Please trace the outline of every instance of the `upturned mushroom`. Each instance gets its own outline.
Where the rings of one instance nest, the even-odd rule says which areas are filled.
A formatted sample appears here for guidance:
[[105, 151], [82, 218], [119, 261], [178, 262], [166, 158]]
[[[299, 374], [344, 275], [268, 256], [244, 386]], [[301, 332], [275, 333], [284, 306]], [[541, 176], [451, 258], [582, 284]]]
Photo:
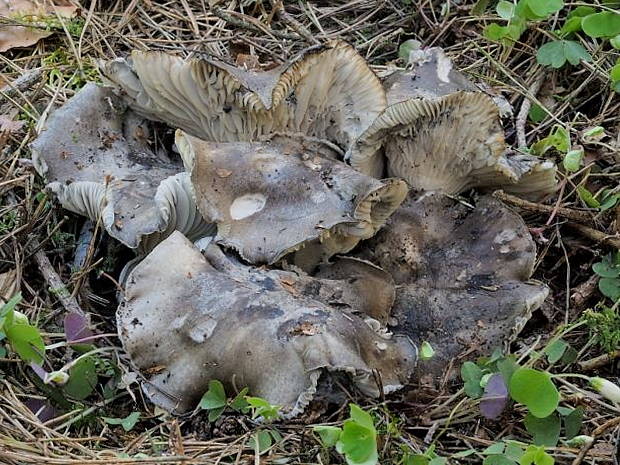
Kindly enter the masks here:
[[205, 218], [217, 224], [218, 230], [216, 241], [224, 246], [234, 248], [245, 260], [255, 264], [262, 263], [273, 264], [294, 251], [293, 263], [307, 270], [335, 254], [348, 252], [362, 240], [370, 238], [377, 232], [406, 196], [407, 188], [403, 181], [396, 179], [379, 180], [359, 173], [344, 163], [325, 157], [325, 151], [318, 152], [298, 139], [278, 138], [262, 142], [215, 143], [204, 141], [178, 131], [176, 141], [192, 179], [198, 207]]
[[[268, 71], [257, 71], [240, 69], [213, 58], [187, 59], [159, 52], [144, 52], [134, 51], [129, 60], [119, 59], [102, 63], [100, 68], [107, 81], [123, 96], [133, 110], [146, 118], [159, 120], [204, 140], [214, 142], [257, 141], [260, 137], [277, 132], [296, 133], [328, 140], [346, 151], [387, 105], [385, 93], [378, 79], [355, 49], [344, 42], [332, 41], [324, 45], [308, 49], [296, 59]], [[367, 174], [377, 176], [382, 170], [382, 158], [376, 157], [352, 158], [352, 166]]]
[[191, 186], [180, 160], [170, 160], [166, 154], [152, 152], [148, 142], [150, 129], [148, 123], [128, 109], [127, 105], [110, 90], [91, 83], [87, 85], [64, 105], [51, 114], [44, 129], [31, 145], [33, 162], [39, 174], [48, 181], [48, 188], [53, 191], [64, 208], [96, 221], [100, 218], [107, 232], [128, 247], [147, 251], [163, 237], [178, 229], [194, 239], [214, 233], [213, 225], [206, 223], [198, 212], [191, 193]]
[[504, 190], [535, 197], [553, 192], [556, 187], [554, 163], [525, 154], [516, 154], [508, 149], [505, 143], [498, 107], [490, 96], [481, 91], [462, 74], [454, 70], [450, 61], [440, 49], [432, 48], [425, 52], [412, 70], [396, 71], [384, 80], [389, 105], [362, 135], [348, 153], [349, 159], [358, 159], [363, 155], [375, 157], [383, 149], [387, 162], [387, 175], [402, 178], [416, 188], [456, 195], [472, 187], [491, 189], [501, 186]]
[[[250, 392], [282, 407], [283, 416], [298, 415], [313, 397], [320, 376], [332, 372], [343, 372], [349, 375], [352, 383], [366, 395], [375, 396], [401, 388], [413, 370], [416, 358], [416, 349], [407, 338], [392, 336], [385, 331], [377, 331], [364, 321], [364, 316], [341, 310], [305, 292], [310, 277], [301, 278], [295, 273], [244, 266], [227, 256], [214, 243], [208, 247], [204, 256], [180, 232], [175, 232], [156, 247], [130, 274], [124, 299], [117, 313], [119, 332], [124, 347], [136, 368], [146, 375], [145, 393], [156, 404], [177, 414], [193, 408], [207, 389], [209, 380], [218, 379], [230, 390], [248, 387]], [[373, 371], [378, 374], [382, 387], [378, 386]], [[323, 281], [319, 286], [334, 286]], [[323, 298], [334, 293], [322, 292]]]

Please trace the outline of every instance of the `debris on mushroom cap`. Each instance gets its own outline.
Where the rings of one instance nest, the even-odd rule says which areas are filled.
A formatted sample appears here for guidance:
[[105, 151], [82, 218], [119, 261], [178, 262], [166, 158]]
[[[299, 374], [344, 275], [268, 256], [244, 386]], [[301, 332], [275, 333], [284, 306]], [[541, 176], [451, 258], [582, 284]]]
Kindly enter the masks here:
[[450, 362], [463, 353], [471, 354], [468, 350], [480, 353], [505, 344], [514, 339], [534, 310], [540, 306], [548, 293], [548, 287], [530, 280], [536, 255], [535, 245], [522, 218], [492, 197], [481, 197], [473, 208], [440, 194], [411, 194], [388, 221], [386, 225], [366, 246], [358, 255], [375, 263], [392, 275], [397, 285], [396, 298], [392, 313], [396, 321], [394, 331], [407, 333], [416, 343], [427, 340], [438, 353], [432, 360], [421, 362], [418, 373], [440, 375]]
[[407, 186], [402, 180], [390, 179], [380, 181], [360, 173], [343, 163], [322, 157], [300, 141], [282, 138], [268, 142], [208, 143], [177, 131], [177, 146], [190, 170], [198, 207], [204, 217], [218, 224], [217, 241], [224, 246], [236, 249], [244, 259], [252, 263], [274, 263], [289, 254], [305, 247], [312, 251], [295, 258], [294, 263], [304, 269], [309, 269], [334, 254], [348, 252], [361, 240], [372, 237], [406, 196]]
[[339, 256], [331, 263], [321, 265], [314, 274], [314, 281], [329, 279], [337, 281], [344, 281], [348, 284], [342, 293], [351, 292], [355, 297], [356, 304], [351, 306], [373, 318], [383, 324], [387, 324], [395, 298], [395, 284], [391, 275], [379, 267], [368, 261], [352, 257]]
[[48, 187], [56, 194], [61, 204], [67, 209], [95, 220], [100, 217], [109, 234], [131, 248], [141, 247], [147, 251], [157, 239], [177, 228], [194, 237], [213, 233], [213, 227], [205, 222], [197, 212], [191, 193], [191, 185], [180, 163], [171, 161], [153, 152], [148, 145], [149, 128], [141, 118], [137, 118], [112, 91], [91, 83], [87, 85], [63, 106], [51, 114], [44, 129], [31, 146], [34, 164], [38, 172], [49, 181]]
[[[115, 60], [101, 64], [102, 72], [108, 81], [125, 95], [130, 106], [141, 115], [151, 119], [157, 119], [207, 141], [222, 142], [254, 141], [275, 131], [299, 133], [326, 139], [346, 150], [386, 106], [385, 93], [378, 79], [355, 49], [344, 42], [332, 41], [326, 45], [309, 49], [298, 59], [269, 71], [242, 70], [215, 59], [185, 59], [160, 52], [144, 52], [134, 51], [130, 61]], [[381, 159], [353, 165], [364, 172], [381, 163]]]
[[204, 257], [181, 233], [175, 232], [154, 249], [132, 272], [128, 280], [124, 302], [120, 305], [117, 316], [121, 340], [134, 365], [147, 377], [145, 392], [154, 403], [178, 414], [194, 407], [207, 388], [209, 380], [218, 379], [231, 389], [248, 387], [250, 393], [282, 407], [285, 416], [294, 416], [301, 412], [313, 396], [319, 376], [324, 372], [343, 371], [351, 375], [353, 383], [367, 395], [379, 395], [379, 390], [372, 373], [376, 369], [381, 377], [384, 392], [396, 390], [406, 382], [415, 364], [416, 348], [406, 339], [375, 331], [358, 316], [344, 312], [291, 290], [290, 284], [274, 278], [274, 272], [239, 265], [227, 259], [216, 245], [209, 246]]

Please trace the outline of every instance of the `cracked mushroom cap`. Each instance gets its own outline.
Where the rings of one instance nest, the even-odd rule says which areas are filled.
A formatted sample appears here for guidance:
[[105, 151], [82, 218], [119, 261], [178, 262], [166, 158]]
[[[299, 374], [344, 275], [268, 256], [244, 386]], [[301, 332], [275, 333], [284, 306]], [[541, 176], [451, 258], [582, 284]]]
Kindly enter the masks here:
[[480, 353], [505, 345], [514, 339], [529, 318], [532, 311], [539, 307], [548, 294], [548, 288], [540, 283], [530, 280], [534, 265], [536, 252], [534, 242], [521, 217], [492, 197], [481, 197], [473, 208], [440, 194], [411, 194], [390, 219], [383, 230], [369, 242], [360, 255], [380, 266], [392, 275], [396, 284], [396, 298], [392, 313], [396, 321], [395, 331], [407, 334], [417, 343], [427, 340], [438, 353], [432, 360], [420, 362], [419, 374], [439, 375], [458, 356], [469, 351]]
[[243, 267], [227, 259], [217, 246], [209, 246], [205, 258], [181, 233], [175, 232], [155, 248], [131, 273], [128, 279], [125, 298], [118, 310], [117, 319], [121, 340], [135, 367], [146, 376], [145, 392], [155, 404], [175, 413], [182, 413], [194, 407], [207, 389], [210, 380], [219, 379], [230, 390], [248, 387], [250, 393], [282, 407], [285, 416], [294, 416], [302, 411], [314, 394], [319, 376], [326, 372], [346, 372], [352, 381], [364, 394], [376, 396], [380, 393], [372, 373], [376, 369], [381, 377], [384, 392], [395, 390], [405, 383], [415, 364], [416, 350], [409, 340], [374, 331], [360, 316], [345, 313], [324, 303], [291, 291], [290, 286], [265, 270]]
[[173, 162], [153, 152], [148, 145], [149, 129], [145, 122], [130, 111], [127, 107], [111, 90], [88, 83], [83, 89], [49, 117], [45, 128], [31, 145], [33, 161], [38, 172], [49, 182], [48, 188], [55, 193], [63, 207], [96, 221], [100, 218], [108, 233], [130, 248], [142, 247], [147, 249], [174, 229], [181, 229], [191, 237], [202, 236], [213, 232], [213, 227], [205, 222], [197, 212], [192, 196], [188, 175], [184, 173], [180, 162]]
[[302, 142], [292, 139], [280, 139], [267, 142], [211, 143], [177, 131], [177, 145], [190, 171], [199, 210], [210, 221], [218, 224], [217, 242], [238, 251], [243, 258], [251, 263], [275, 263], [291, 252], [297, 252], [292, 262], [306, 270], [337, 253], [349, 252], [360, 240], [372, 237], [406, 196], [407, 186], [402, 180], [390, 179], [381, 181], [359, 173], [344, 163], [322, 157]]
[[[360, 55], [349, 45], [343, 42], [333, 41], [323, 46], [311, 48], [295, 60], [268, 71], [257, 71], [240, 69], [215, 59], [185, 59], [160, 52], [133, 52], [130, 60], [114, 60], [101, 64], [101, 72], [109, 82], [124, 94], [131, 108], [146, 118], [159, 120], [199, 138], [214, 142], [252, 141], [275, 132], [299, 133], [328, 140], [346, 150], [386, 106], [385, 93], [380, 82]], [[355, 167], [367, 172], [382, 161], [374, 159]]]

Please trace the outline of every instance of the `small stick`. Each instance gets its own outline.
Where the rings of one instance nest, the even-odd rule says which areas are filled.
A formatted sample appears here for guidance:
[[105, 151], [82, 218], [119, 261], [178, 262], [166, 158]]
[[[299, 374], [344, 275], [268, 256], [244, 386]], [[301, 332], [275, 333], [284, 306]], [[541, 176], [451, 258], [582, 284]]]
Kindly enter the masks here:
[[212, 10], [213, 14], [221, 19], [234, 26], [249, 30], [261, 34], [267, 34], [279, 39], [292, 40], [299, 40], [299, 35], [294, 35], [271, 29], [251, 23], [244, 19], [242, 19], [243, 15], [236, 13], [239, 18], [234, 17], [231, 13], [225, 11], [218, 7], [213, 7]]
[[37, 82], [43, 73], [43, 68], [37, 68], [26, 72], [12, 82], [7, 84], [0, 89], [0, 104], [5, 100], [13, 99], [21, 93], [31, 87], [35, 83]]
[[571, 298], [572, 303], [575, 308], [579, 309], [584, 306], [585, 302], [589, 299], [596, 290], [599, 278], [597, 275], [593, 274], [588, 280], [580, 284], [574, 288], [574, 292], [572, 293]]
[[527, 147], [527, 143], [525, 131], [525, 127], [530, 108], [532, 103], [528, 96], [535, 98], [543, 83], [545, 77], [545, 73], [539, 75], [529, 89], [528, 95], [524, 96], [524, 100], [517, 116], [515, 124], [516, 128], [518, 144], [519, 147]]
[[615, 248], [620, 249], [620, 237], [614, 235], [610, 235], [592, 228], [580, 224], [570, 223], [570, 222], [565, 224], [588, 238], [593, 240], [604, 244], [609, 245]]
[[308, 41], [318, 45], [320, 41], [316, 39], [308, 29], [289, 14], [285, 10], [282, 0], [271, 0], [272, 7], [277, 13], [282, 20], [287, 24], [297, 33]]
[[592, 215], [588, 212], [562, 207], [553, 207], [525, 200], [500, 190], [494, 192], [493, 196], [498, 199], [510, 204], [526, 210], [544, 213], [555, 213], [566, 218], [585, 223], [592, 223]]
[[617, 358], [620, 358], [620, 350], [616, 350], [609, 353], [604, 354], [582, 362], [578, 363], [582, 370], [591, 370], [605, 365]]
[[[620, 424], [620, 416], [618, 416], [609, 420], [598, 427], [594, 430], [591, 436], [595, 439], [603, 433], [608, 429], [617, 425]], [[575, 459], [572, 463], [572, 465], [580, 465], [590, 449], [593, 446], [594, 442], [593, 440], [592, 442], [583, 446]]]
[[[56, 293], [56, 295], [67, 312], [72, 313], [76, 313], [83, 316], [87, 314], [82, 310], [75, 297], [72, 297], [68, 291], [65, 291], [66, 287], [62, 280], [52, 265], [49, 259], [43, 250], [39, 250], [34, 253], [35, 260], [45, 280], [52, 289], [58, 289], [62, 291]], [[33, 249], [38, 249], [39, 247], [38, 241], [34, 240], [32, 246]]]

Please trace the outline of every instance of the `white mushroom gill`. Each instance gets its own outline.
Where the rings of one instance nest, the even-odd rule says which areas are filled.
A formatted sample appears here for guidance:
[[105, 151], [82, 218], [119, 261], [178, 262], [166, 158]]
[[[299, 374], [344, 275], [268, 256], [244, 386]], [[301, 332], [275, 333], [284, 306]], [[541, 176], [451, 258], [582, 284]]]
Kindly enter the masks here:
[[[218, 142], [253, 141], [275, 132], [299, 133], [327, 140], [346, 150], [386, 107], [386, 97], [380, 82], [360, 55], [349, 45], [343, 42], [333, 41], [322, 46], [309, 49], [298, 58], [273, 70], [261, 72], [241, 70], [215, 59], [184, 59], [159, 52], [133, 52], [130, 62], [116, 60], [100, 64], [101, 70], [108, 83], [123, 94], [131, 108], [145, 117], [161, 121], [207, 141]], [[377, 175], [375, 166], [382, 166], [382, 159], [369, 159], [353, 165], [367, 174]]]

